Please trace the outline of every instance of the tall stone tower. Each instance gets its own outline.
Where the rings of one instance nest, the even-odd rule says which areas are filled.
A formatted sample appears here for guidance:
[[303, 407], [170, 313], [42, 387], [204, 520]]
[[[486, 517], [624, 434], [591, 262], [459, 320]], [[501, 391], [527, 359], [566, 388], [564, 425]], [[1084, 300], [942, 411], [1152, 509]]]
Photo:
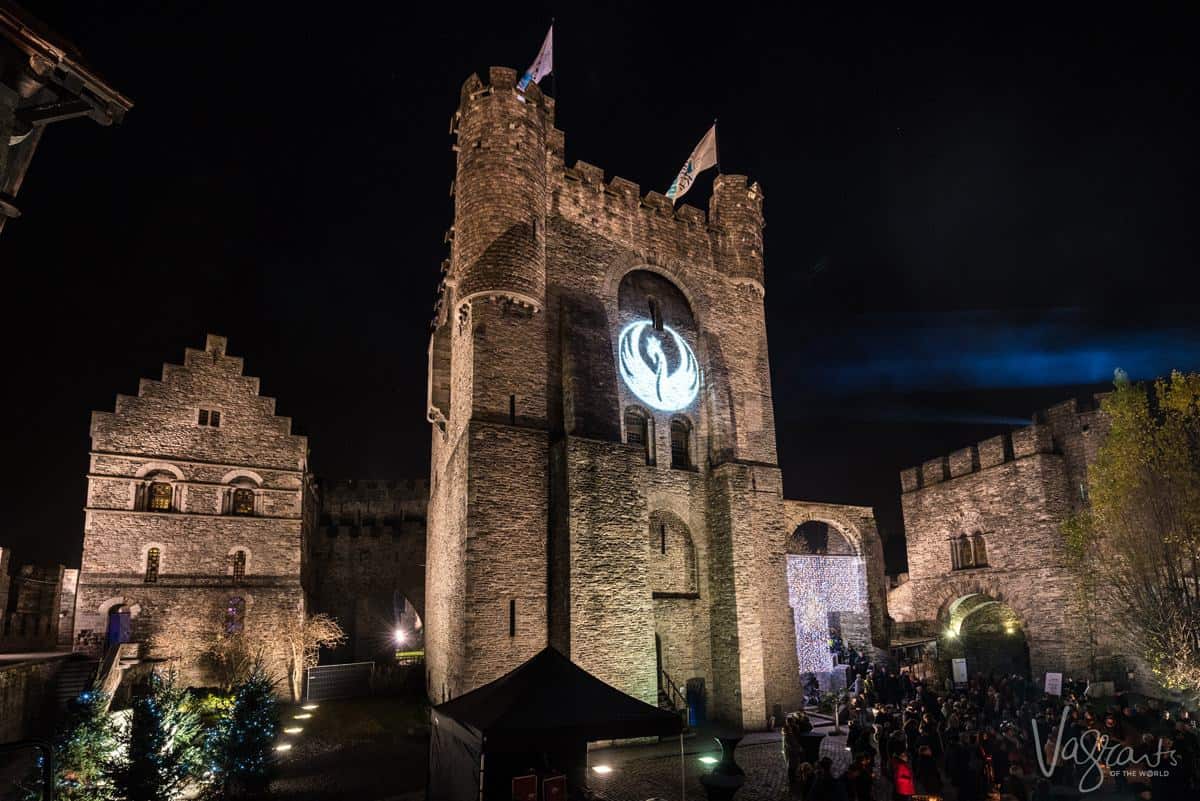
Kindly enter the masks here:
[[564, 166], [564, 134], [554, 127], [554, 102], [535, 86], [519, 93], [514, 70], [492, 67], [487, 83], [472, 75], [464, 84], [454, 122], [456, 162], [454, 226], [429, 353], [429, 419], [432, 424], [432, 468], [428, 522], [426, 647], [430, 696], [440, 702], [503, 675], [550, 643], [605, 681], [648, 702], [703, 684], [708, 715], [748, 728], [761, 727], [776, 704], [793, 704], [799, 692], [795, 634], [784, 569], [788, 536], [777, 458], [764, 312], [762, 190], [743, 176], [718, 175], [708, 213], [669, 200], [583, 162]]

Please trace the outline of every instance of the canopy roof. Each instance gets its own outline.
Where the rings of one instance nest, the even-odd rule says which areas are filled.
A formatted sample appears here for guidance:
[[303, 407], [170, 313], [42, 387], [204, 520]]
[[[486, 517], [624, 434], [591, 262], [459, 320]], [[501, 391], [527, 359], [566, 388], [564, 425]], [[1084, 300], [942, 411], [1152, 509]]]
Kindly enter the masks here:
[[679, 735], [683, 723], [678, 715], [647, 704], [612, 687], [576, 665], [554, 648], [548, 647], [527, 662], [496, 680], [434, 708], [437, 715], [452, 719], [473, 735], [482, 739], [485, 752], [495, 749], [552, 747], [571, 740], [584, 741]]

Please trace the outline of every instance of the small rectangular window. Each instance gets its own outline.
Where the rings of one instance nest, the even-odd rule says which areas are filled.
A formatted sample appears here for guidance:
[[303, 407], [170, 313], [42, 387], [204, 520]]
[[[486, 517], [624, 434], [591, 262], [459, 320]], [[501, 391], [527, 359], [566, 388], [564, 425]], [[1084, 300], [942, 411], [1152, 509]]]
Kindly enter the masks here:
[[220, 427], [221, 415], [220, 411], [214, 410], [210, 414], [211, 427]]
[[208, 410], [204, 409], [199, 409], [199, 425], [204, 426], [208, 425], [209, 414]]
[[198, 416], [198, 425], [202, 427], [219, 427], [221, 418], [221, 411], [206, 409], [199, 409]]
[[515, 637], [516, 631], [516, 600], [510, 600], [509, 605], [509, 637]]

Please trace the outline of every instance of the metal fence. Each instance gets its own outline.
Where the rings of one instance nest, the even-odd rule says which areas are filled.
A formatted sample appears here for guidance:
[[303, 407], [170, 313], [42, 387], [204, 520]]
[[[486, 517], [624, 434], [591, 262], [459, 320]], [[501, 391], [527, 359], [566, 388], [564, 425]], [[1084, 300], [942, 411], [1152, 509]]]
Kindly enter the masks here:
[[360, 696], [369, 694], [374, 667], [374, 662], [361, 662], [355, 663], [317, 666], [308, 669], [305, 696], [308, 701], [315, 701]]

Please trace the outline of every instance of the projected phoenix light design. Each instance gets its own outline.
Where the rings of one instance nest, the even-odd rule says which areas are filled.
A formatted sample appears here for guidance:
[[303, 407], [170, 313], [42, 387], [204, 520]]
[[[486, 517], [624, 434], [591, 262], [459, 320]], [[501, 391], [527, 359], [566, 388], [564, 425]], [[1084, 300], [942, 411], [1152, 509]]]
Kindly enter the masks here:
[[621, 331], [618, 344], [620, 373], [627, 386], [640, 400], [660, 411], [677, 411], [685, 408], [693, 402], [699, 390], [700, 375], [697, 361], [692, 350], [678, 333], [669, 326], [663, 326], [663, 330], [669, 337], [678, 360], [672, 369], [660, 338], [648, 319], [629, 324]]

